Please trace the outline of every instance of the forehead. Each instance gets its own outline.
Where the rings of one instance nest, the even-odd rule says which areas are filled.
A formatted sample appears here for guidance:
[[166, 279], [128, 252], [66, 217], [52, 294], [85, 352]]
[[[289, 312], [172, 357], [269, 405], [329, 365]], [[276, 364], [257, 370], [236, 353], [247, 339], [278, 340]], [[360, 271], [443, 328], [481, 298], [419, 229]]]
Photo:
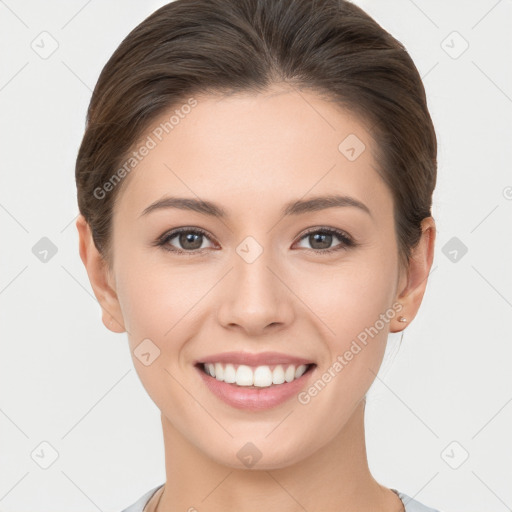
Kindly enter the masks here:
[[176, 105], [157, 118], [139, 140], [136, 150], [144, 145], [150, 148], [138, 162], [127, 178], [116, 208], [138, 215], [152, 202], [166, 194], [211, 199], [221, 203], [228, 214], [261, 209], [263, 197], [266, 207], [280, 208], [284, 202], [310, 195], [338, 193], [355, 197], [363, 202], [370, 202], [378, 209], [390, 208], [390, 195], [376, 170], [378, 164], [374, 158], [375, 143], [360, 119], [331, 102], [312, 92], [286, 88], [275, 88], [264, 94], [239, 93], [226, 96], [195, 96], [192, 102]]

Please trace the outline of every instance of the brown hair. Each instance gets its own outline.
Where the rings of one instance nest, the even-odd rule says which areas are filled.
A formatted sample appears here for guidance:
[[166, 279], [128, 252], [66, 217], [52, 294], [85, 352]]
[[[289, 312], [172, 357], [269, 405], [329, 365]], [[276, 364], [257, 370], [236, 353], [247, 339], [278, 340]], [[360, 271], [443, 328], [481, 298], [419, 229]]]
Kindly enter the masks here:
[[111, 187], [107, 194], [104, 185], [111, 180], [152, 121], [179, 103], [183, 103], [194, 94], [228, 94], [234, 92], [264, 92], [270, 85], [281, 82], [315, 91], [355, 114], [372, 126], [372, 136], [377, 143], [376, 156], [378, 171], [393, 195], [395, 225], [401, 261], [406, 264], [421, 235], [421, 220], [431, 215], [432, 196], [436, 181], [437, 159], [436, 135], [427, 106], [425, 92], [418, 70], [404, 47], [358, 6], [344, 0], [176, 0], [158, 9], [129, 33], [104, 66], [94, 90], [88, 110], [86, 128], [76, 161], [76, 180], [79, 209], [91, 228], [95, 245], [110, 265], [111, 220], [114, 202], [122, 185]]

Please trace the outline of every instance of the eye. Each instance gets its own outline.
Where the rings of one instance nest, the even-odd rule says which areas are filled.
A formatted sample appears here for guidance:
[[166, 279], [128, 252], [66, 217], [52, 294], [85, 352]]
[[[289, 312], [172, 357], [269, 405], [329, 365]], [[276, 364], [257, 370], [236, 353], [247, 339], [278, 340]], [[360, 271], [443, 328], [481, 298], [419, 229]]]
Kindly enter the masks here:
[[[199, 228], [191, 228], [183, 227], [168, 232], [161, 236], [154, 244], [168, 251], [181, 254], [186, 254], [191, 256], [202, 253], [207, 247], [203, 247], [203, 242], [210, 239], [206, 232]], [[301, 241], [305, 239], [314, 247], [305, 249], [310, 252], [324, 254], [349, 248], [356, 245], [353, 239], [344, 231], [333, 228], [317, 228], [308, 231], [301, 237]], [[333, 247], [330, 247], [333, 241], [333, 237], [341, 242]], [[180, 244], [178, 248], [170, 242], [176, 239], [175, 243]]]
[[[344, 231], [333, 228], [315, 228], [315, 229], [308, 231], [300, 240], [306, 239], [313, 247], [312, 249], [306, 249], [311, 252], [324, 254], [345, 249], [356, 245], [353, 239], [346, 233]], [[333, 237], [341, 241], [341, 243], [333, 247], [330, 247], [333, 241]]]
[[[203, 252], [204, 247], [203, 246], [204, 239], [209, 239], [205, 231], [198, 228], [179, 228], [165, 234], [157, 240], [156, 245], [161, 246], [167, 251], [191, 255]], [[176, 238], [176, 242], [182, 247], [175, 247], [170, 242]]]

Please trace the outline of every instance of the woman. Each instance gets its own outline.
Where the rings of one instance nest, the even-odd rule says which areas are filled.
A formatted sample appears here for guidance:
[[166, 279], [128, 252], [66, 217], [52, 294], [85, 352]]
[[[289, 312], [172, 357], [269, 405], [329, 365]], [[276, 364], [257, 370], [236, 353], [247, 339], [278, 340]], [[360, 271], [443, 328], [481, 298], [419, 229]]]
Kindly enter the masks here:
[[405, 48], [356, 5], [340, 0], [176, 0], [153, 13], [127, 36], [102, 70], [91, 100], [87, 125], [76, 163], [79, 215], [80, 254], [109, 330], [127, 333], [135, 368], [150, 397], [160, 409], [165, 446], [166, 482], [147, 493], [125, 511], [203, 510], [208, 511], [433, 511], [400, 491], [384, 487], [373, 478], [368, 468], [364, 430], [365, 398], [382, 362], [389, 332], [400, 332], [413, 320], [421, 304], [433, 258], [435, 234], [431, 203], [436, 180], [436, 139], [420, 76]]

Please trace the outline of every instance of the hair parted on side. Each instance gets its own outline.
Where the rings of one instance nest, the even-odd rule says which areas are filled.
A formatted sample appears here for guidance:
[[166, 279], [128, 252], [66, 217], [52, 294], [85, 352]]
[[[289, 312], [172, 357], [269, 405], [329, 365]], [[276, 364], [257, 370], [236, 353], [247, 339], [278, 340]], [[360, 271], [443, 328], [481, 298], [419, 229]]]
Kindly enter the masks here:
[[378, 172], [391, 191], [394, 203], [395, 226], [401, 261], [406, 264], [421, 235], [421, 221], [430, 215], [437, 170], [437, 142], [434, 127], [428, 110], [424, 87], [417, 69], [403, 45], [360, 8], [346, 0], [176, 0], [158, 9], [131, 31], [114, 52], [102, 70], [93, 92], [87, 114], [86, 129], [77, 156], [75, 172], [79, 210], [90, 226], [95, 245], [109, 265], [112, 257], [111, 234], [113, 205], [124, 183], [103, 194], [97, 193], [128, 157], [134, 145], [144, 134], [151, 122], [164, 113], [195, 95], [244, 92], [263, 93], [273, 84], [284, 83], [297, 88], [312, 90], [356, 115], [369, 126], [377, 147]]

